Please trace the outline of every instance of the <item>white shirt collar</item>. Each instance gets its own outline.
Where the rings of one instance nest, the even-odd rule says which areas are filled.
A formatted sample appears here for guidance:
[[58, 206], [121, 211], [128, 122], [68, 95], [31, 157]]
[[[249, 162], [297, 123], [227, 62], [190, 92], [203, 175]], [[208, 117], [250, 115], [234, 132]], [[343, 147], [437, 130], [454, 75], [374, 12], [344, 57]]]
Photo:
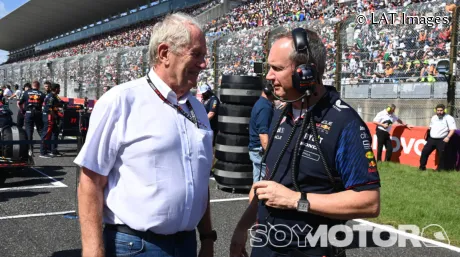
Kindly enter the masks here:
[[183, 95], [178, 102], [176, 93], [158, 76], [152, 68], [148, 74], [155, 86], [160, 92], [163, 96], [173, 104], [185, 104], [191, 94], [190, 91]]

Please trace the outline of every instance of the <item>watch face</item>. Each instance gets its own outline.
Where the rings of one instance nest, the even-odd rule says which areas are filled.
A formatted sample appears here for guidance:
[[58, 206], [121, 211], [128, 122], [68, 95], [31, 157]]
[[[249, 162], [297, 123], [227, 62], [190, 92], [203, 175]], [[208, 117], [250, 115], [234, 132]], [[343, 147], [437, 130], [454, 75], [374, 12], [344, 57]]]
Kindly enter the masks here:
[[307, 201], [299, 201], [298, 203], [297, 210], [301, 212], [308, 212], [309, 208], [309, 202]]

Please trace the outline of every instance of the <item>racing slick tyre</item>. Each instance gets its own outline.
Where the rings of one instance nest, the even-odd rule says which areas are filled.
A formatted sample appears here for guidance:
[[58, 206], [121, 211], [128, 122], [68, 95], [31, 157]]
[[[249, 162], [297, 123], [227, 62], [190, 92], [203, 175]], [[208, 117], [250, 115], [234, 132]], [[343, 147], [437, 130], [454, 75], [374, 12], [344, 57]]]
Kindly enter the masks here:
[[219, 131], [224, 133], [249, 135], [249, 125], [251, 114], [252, 106], [236, 105], [226, 104], [222, 104], [219, 108], [218, 125]]
[[[21, 161], [28, 160], [29, 154], [28, 156], [29, 144], [9, 144], [7, 145], [2, 145], [0, 148], [0, 154], [5, 158], [9, 158], [14, 161]], [[27, 140], [27, 138], [25, 130], [14, 125], [3, 128], [0, 132], [0, 141], [18, 141]]]
[[217, 184], [224, 187], [242, 189], [250, 189], [252, 185], [253, 181], [253, 168], [252, 164], [243, 164], [226, 162], [218, 160], [214, 167], [214, 177]]
[[261, 94], [262, 86], [262, 79], [259, 77], [250, 76], [246, 76], [224, 75], [221, 83], [219, 93], [219, 97], [222, 103], [238, 104], [243, 105], [248, 105], [252, 106], [259, 98]]
[[249, 137], [241, 135], [235, 135], [220, 133], [218, 133], [216, 138], [215, 155], [216, 158], [221, 161], [237, 163], [246, 164], [250, 164], [252, 163], [249, 157], [248, 145], [249, 143]]

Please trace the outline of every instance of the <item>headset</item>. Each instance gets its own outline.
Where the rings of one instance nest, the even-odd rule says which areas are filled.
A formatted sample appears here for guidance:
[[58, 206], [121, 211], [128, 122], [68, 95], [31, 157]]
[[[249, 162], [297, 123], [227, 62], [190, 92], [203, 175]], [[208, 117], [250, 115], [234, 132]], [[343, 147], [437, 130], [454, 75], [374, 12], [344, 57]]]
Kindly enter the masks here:
[[291, 103], [296, 102], [310, 95], [315, 92], [316, 87], [319, 83], [318, 73], [314, 62], [313, 55], [309, 46], [308, 41], [308, 36], [306, 30], [302, 28], [297, 28], [292, 31], [292, 36], [294, 44], [295, 50], [298, 54], [304, 55], [306, 59], [310, 61], [310, 63], [304, 63], [297, 66], [294, 71], [292, 75], [292, 87], [303, 96], [293, 100], [285, 100], [280, 98], [274, 94], [274, 90], [272, 84], [268, 80], [263, 89], [265, 93], [266, 92], [271, 91], [271, 93], [276, 99], [287, 103]]
[[395, 104], [388, 104], [385, 110], [388, 112], [389, 112], [394, 108], [395, 108], [397, 107], [393, 105]]
[[[443, 114], [447, 114], [448, 113], [448, 109], [446, 108], [444, 108], [444, 110]], [[434, 113], [437, 113], [437, 109], [439, 108], [443, 108], [441, 106], [437, 108], [434, 108]]]
[[306, 55], [311, 63], [301, 64], [295, 68], [292, 77], [292, 84], [295, 89], [300, 93], [309, 95], [315, 91], [315, 87], [319, 82], [318, 78], [318, 74], [311, 50], [308, 43], [308, 36], [306, 30], [302, 28], [297, 28], [292, 31], [292, 35], [295, 47], [296, 53]]
[[[307, 30], [301, 28], [297, 28], [292, 31], [293, 40], [296, 52], [302, 54], [306, 54], [305, 59], [311, 62], [298, 65], [295, 69], [292, 75], [292, 82], [293, 88], [303, 95], [296, 100], [288, 100], [280, 99], [273, 91], [273, 87], [269, 81], [264, 85], [263, 91], [269, 91], [276, 99], [289, 104], [283, 107], [283, 110], [275, 126], [269, 139], [268, 145], [263, 155], [260, 167], [259, 180], [262, 172], [262, 163], [265, 163], [269, 151], [272, 145], [274, 137], [281, 123], [282, 119], [286, 116], [291, 104], [302, 99], [302, 110], [305, 99], [308, 107], [308, 99], [310, 95], [315, 93], [316, 87], [319, 83], [318, 74], [308, 42]], [[294, 189], [300, 191], [297, 180], [300, 158], [299, 158], [301, 142], [305, 133], [310, 129], [319, 154], [327, 175], [336, 191], [340, 191], [344, 187], [338, 185], [332, 175], [326, 161], [319, 144], [315, 121], [311, 110], [307, 110], [304, 118], [301, 124], [295, 124], [283, 149], [278, 157], [270, 176], [265, 179], [272, 180], [289, 145], [292, 140], [296, 130], [300, 127], [300, 133], [296, 141], [293, 153], [293, 159], [291, 162], [291, 172]]]
[[270, 96], [274, 95], [272, 90], [274, 89], [272, 87], [271, 89], [269, 83], [264, 83], [263, 88], [263, 92], [264, 92], [266, 96]]

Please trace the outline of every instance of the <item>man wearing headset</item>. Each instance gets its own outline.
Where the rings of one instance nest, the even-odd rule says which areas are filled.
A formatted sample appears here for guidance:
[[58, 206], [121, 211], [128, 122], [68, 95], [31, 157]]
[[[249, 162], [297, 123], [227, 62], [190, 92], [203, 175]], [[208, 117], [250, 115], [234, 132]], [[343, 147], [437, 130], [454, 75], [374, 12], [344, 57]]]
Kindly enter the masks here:
[[422, 151], [420, 161], [420, 165], [419, 170], [424, 171], [426, 170], [426, 166], [429, 155], [436, 149], [439, 159], [437, 170], [440, 171], [444, 169], [444, 151], [447, 144], [457, 128], [454, 118], [450, 115], [446, 113], [445, 105], [439, 103], [436, 107], [436, 114], [431, 118], [429, 134], [427, 141]]
[[[296, 29], [291, 33], [285, 33], [275, 39], [270, 51], [268, 59], [270, 69], [266, 77], [273, 85], [274, 97], [286, 102], [285, 108], [275, 110], [271, 127], [269, 143], [263, 159], [267, 165], [265, 179], [254, 184], [250, 193], [250, 204], [235, 228], [230, 248], [230, 257], [248, 256], [245, 250], [248, 229], [251, 229], [252, 257], [305, 256], [345, 256], [345, 251], [329, 242], [325, 233], [334, 226], [343, 224], [350, 219], [378, 216], [380, 211], [380, 181], [374, 156], [371, 147], [371, 136], [365, 123], [351, 107], [340, 99], [337, 91], [332, 87], [323, 86], [321, 79], [325, 69], [326, 50], [317, 34], [308, 30]], [[315, 242], [306, 239], [321, 235], [326, 236], [325, 246], [320, 240]]]
[[386, 151], [385, 161], [390, 161], [392, 156], [393, 148], [392, 143], [390, 137], [390, 133], [393, 122], [397, 122], [411, 129], [413, 126], [405, 124], [399, 117], [394, 114], [396, 108], [397, 107], [393, 104], [387, 106], [387, 108], [378, 113], [372, 122], [377, 126], [376, 133], [378, 141], [377, 154], [377, 161], [381, 161], [381, 157], [384, 144]]

